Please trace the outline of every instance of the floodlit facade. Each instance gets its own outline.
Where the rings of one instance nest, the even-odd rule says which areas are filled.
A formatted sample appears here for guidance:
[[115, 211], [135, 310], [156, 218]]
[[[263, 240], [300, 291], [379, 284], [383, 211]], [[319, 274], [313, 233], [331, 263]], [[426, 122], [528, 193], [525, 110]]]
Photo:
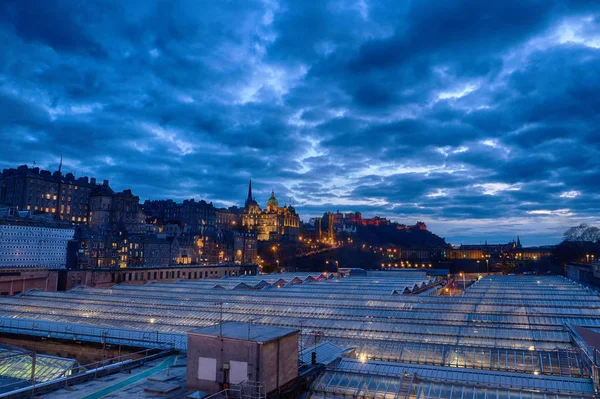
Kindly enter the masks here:
[[116, 286], [109, 289], [78, 288], [66, 293], [29, 292], [15, 298], [0, 298], [0, 332], [17, 332], [69, 339], [75, 334], [89, 340], [104, 339], [109, 343], [155, 347], [171, 346], [183, 351], [187, 349], [187, 332], [216, 324], [221, 320], [298, 329], [300, 333], [300, 359], [307, 357], [303, 349], [326, 341], [343, 349], [344, 357], [328, 364], [304, 392], [304, 398], [493, 398], [497, 399], [524, 398], [591, 398], [598, 393], [598, 355], [577, 332], [581, 326], [592, 332], [600, 330], [600, 298], [597, 293], [559, 276], [488, 276], [474, 283], [460, 296], [436, 296], [436, 280], [421, 275], [403, 276], [354, 276], [343, 278], [299, 273], [230, 277], [214, 281], [179, 281], [172, 283], [154, 283], [141, 286]]
[[293, 241], [298, 241], [300, 226], [300, 219], [295, 209], [291, 204], [280, 207], [273, 191], [267, 202], [265, 210], [261, 210], [259, 205], [252, 195], [252, 184], [250, 181], [249, 185], [248, 196], [245, 202], [245, 206], [241, 216], [242, 224], [246, 230], [256, 233], [259, 241], [276, 241], [280, 240]]

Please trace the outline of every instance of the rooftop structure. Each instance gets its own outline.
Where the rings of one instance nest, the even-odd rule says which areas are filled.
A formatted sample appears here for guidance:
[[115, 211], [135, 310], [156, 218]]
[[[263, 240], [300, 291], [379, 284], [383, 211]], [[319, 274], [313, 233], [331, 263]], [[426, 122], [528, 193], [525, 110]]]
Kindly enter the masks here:
[[298, 330], [273, 326], [234, 322], [227, 322], [190, 331], [188, 335], [187, 356], [187, 389], [198, 389], [204, 392], [214, 393], [228, 388], [229, 384], [238, 384], [252, 381], [258, 389], [254, 392], [260, 395], [275, 391], [296, 378], [298, 374]]
[[590, 353], [597, 349], [583, 348], [573, 326], [581, 326], [592, 331], [600, 332], [600, 297], [594, 292], [561, 276], [487, 276], [471, 285], [461, 296], [403, 295], [404, 290], [436, 283], [427, 277], [394, 275], [335, 277], [294, 273], [288, 274], [230, 277], [215, 281], [182, 280], [172, 283], [152, 283], [141, 286], [115, 286], [109, 289], [78, 288], [65, 293], [28, 292], [14, 298], [0, 298], [0, 332], [16, 332], [71, 339], [73, 335], [91, 340], [156, 347], [173, 346], [180, 350], [187, 350], [186, 333], [224, 321], [300, 330], [301, 348], [314, 347], [325, 341], [349, 351], [344, 359], [327, 367], [305, 393], [312, 398], [365, 397], [381, 398], [406, 396], [448, 398], [490, 396], [497, 398], [521, 397], [542, 398], [592, 397], [598, 390], [597, 367]]

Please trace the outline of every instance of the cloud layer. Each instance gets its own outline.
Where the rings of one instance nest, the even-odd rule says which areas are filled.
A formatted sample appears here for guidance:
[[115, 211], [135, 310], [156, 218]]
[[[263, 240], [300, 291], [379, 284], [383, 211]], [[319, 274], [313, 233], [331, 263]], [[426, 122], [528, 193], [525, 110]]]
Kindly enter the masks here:
[[409, 224], [421, 219], [451, 243], [506, 240], [520, 233], [526, 244], [554, 243], [568, 226], [583, 222], [598, 223], [600, 162], [600, 5], [595, 1], [526, 0], [494, 2], [468, 1], [217, 1], [156, 1], [98, 2], [7, 0], [0, 10], [0, 37], [5, 46], [0, 54], [0, 168], [26, 163], [55, 168], [61, 153], [68, 171], [110, 179], [115, 189], [131, 188], [143, 198], [204, 198], [223, 205], [242, 204], [249, 176], [254, 179], [259, 201], [274, 188], [281, 200], [292, 199], [305, 219], [328, 210], [358, 210], [368, 215], [380, 214]]

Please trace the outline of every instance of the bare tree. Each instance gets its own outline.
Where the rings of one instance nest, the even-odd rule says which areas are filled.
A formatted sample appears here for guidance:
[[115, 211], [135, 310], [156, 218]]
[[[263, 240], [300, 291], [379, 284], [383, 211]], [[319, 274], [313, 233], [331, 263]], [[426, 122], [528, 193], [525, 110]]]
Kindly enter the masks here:
[[571, 227], [565, 231], [563, 241], [576, 242], [595, 242], [600, 241], [600, 228], [591, 226], [583, 223], [578, 226]]

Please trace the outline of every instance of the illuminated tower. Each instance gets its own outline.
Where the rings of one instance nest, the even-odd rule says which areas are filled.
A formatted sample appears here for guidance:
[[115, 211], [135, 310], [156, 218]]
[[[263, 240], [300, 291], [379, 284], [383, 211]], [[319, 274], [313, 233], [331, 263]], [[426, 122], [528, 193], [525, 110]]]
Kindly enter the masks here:
[[328, 237], [327, 237], [330, 242], [333, 243], [335, 238], [334, 231], [334, 214], [331, 212], [329, 212], [328, 215]]

